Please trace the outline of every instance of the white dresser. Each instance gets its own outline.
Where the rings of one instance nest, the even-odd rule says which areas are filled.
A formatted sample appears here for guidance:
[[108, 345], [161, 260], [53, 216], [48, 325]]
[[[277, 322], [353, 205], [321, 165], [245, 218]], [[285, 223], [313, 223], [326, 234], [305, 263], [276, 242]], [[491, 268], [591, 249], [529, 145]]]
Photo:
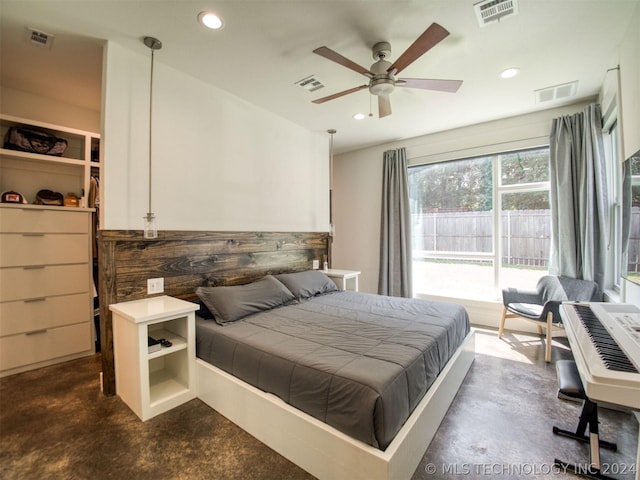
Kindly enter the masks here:
[[93, 290], [91, 244], [91, 209], [10, 204], [0, 204], [0, 377], [79, 357], [93, 353]]

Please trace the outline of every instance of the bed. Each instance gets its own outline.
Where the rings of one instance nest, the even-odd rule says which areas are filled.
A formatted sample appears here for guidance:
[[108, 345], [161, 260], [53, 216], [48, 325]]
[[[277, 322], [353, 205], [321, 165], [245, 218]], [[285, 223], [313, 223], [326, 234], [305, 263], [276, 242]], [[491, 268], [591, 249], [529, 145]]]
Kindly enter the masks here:
[[317, 270], [265, 277], [246, 285], [198, 288], [201, 307], [196, 323], [197, 382], [199, 398], [284, 456], [319, 478], [410, 478], [438, 427], [473, 360], [474, 352], [474, 335], [465, 309], [457, 304], [390, 297], [339, 290], [330, 279]]

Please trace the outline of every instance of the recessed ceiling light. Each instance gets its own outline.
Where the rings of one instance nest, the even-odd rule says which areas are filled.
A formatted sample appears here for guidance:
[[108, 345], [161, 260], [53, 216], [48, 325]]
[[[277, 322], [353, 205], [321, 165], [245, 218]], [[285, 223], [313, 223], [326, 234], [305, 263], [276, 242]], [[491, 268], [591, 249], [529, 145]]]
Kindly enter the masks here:
[[520, 70], [520, 69], [516, 67], [511, 67], [513, 68], [508, 68], [501, 72], [500, 77], [504, 79], [507, 79], [512, 78], [518, 75]]
[[361, 120], [365, 118], [366, 116], [365, 114], [361, 113], [357, 113], [353, 115], [353, 118], [357, 120]]
[[201, 12], [198, 16], [198, 21], [203, 25], [208, 28], [216, 30], [223, 28], [223, 22], [221, 18], [216, 14], [210, 11], [205, 12]]

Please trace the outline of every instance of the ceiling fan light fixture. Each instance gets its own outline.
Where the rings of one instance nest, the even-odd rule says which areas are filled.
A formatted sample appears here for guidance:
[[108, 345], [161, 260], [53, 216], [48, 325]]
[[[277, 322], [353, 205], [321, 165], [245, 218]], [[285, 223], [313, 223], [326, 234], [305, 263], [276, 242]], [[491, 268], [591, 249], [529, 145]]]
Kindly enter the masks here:
[[512, 78], [518, 75], [520, 71], [520, 69], [516, 67], [511, 67], [504, 70], [500, 73], [500, 77], [503, 79], [507, 79]]
[[378, 96], [384, 96], [388, 95], [393, 92], [395, 86], [395, 82], [391, 79], [387, 78], [374, 78], [371, 82], [369, 89], [372, 94]]
[[199, 13], [198, 18], [199, 23], [210, 29], [214, 30], [218, 30], [223, 28], [223, 21], [218, 15], [213, 12], [209, 11], [206, 11]]

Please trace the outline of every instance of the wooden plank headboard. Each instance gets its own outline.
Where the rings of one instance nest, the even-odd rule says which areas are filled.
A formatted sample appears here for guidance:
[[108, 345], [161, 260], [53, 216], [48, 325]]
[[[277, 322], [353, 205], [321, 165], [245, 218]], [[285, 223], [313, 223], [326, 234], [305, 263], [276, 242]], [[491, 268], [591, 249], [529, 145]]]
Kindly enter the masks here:
[[157, 239], [144, 239], [141, 231], [101, 230], [99, 234], [99, 286], [101, 347], [103, 374], [103, 392], [108, 395], [115, 394], [115, 375], [113, 353], [113, 337], [110, 304], [147, 297], [147, 278], [164, 277], [164, 294], [195, 301], [195, 289], [199, 286], [237, 285], [250, 282], [265, 275], [306, 270], [312, 268], [312, 260], [321, 260], [328, 255], [329, 237], [327, 232], [226, 232], [194, 231], [160, 231]]

